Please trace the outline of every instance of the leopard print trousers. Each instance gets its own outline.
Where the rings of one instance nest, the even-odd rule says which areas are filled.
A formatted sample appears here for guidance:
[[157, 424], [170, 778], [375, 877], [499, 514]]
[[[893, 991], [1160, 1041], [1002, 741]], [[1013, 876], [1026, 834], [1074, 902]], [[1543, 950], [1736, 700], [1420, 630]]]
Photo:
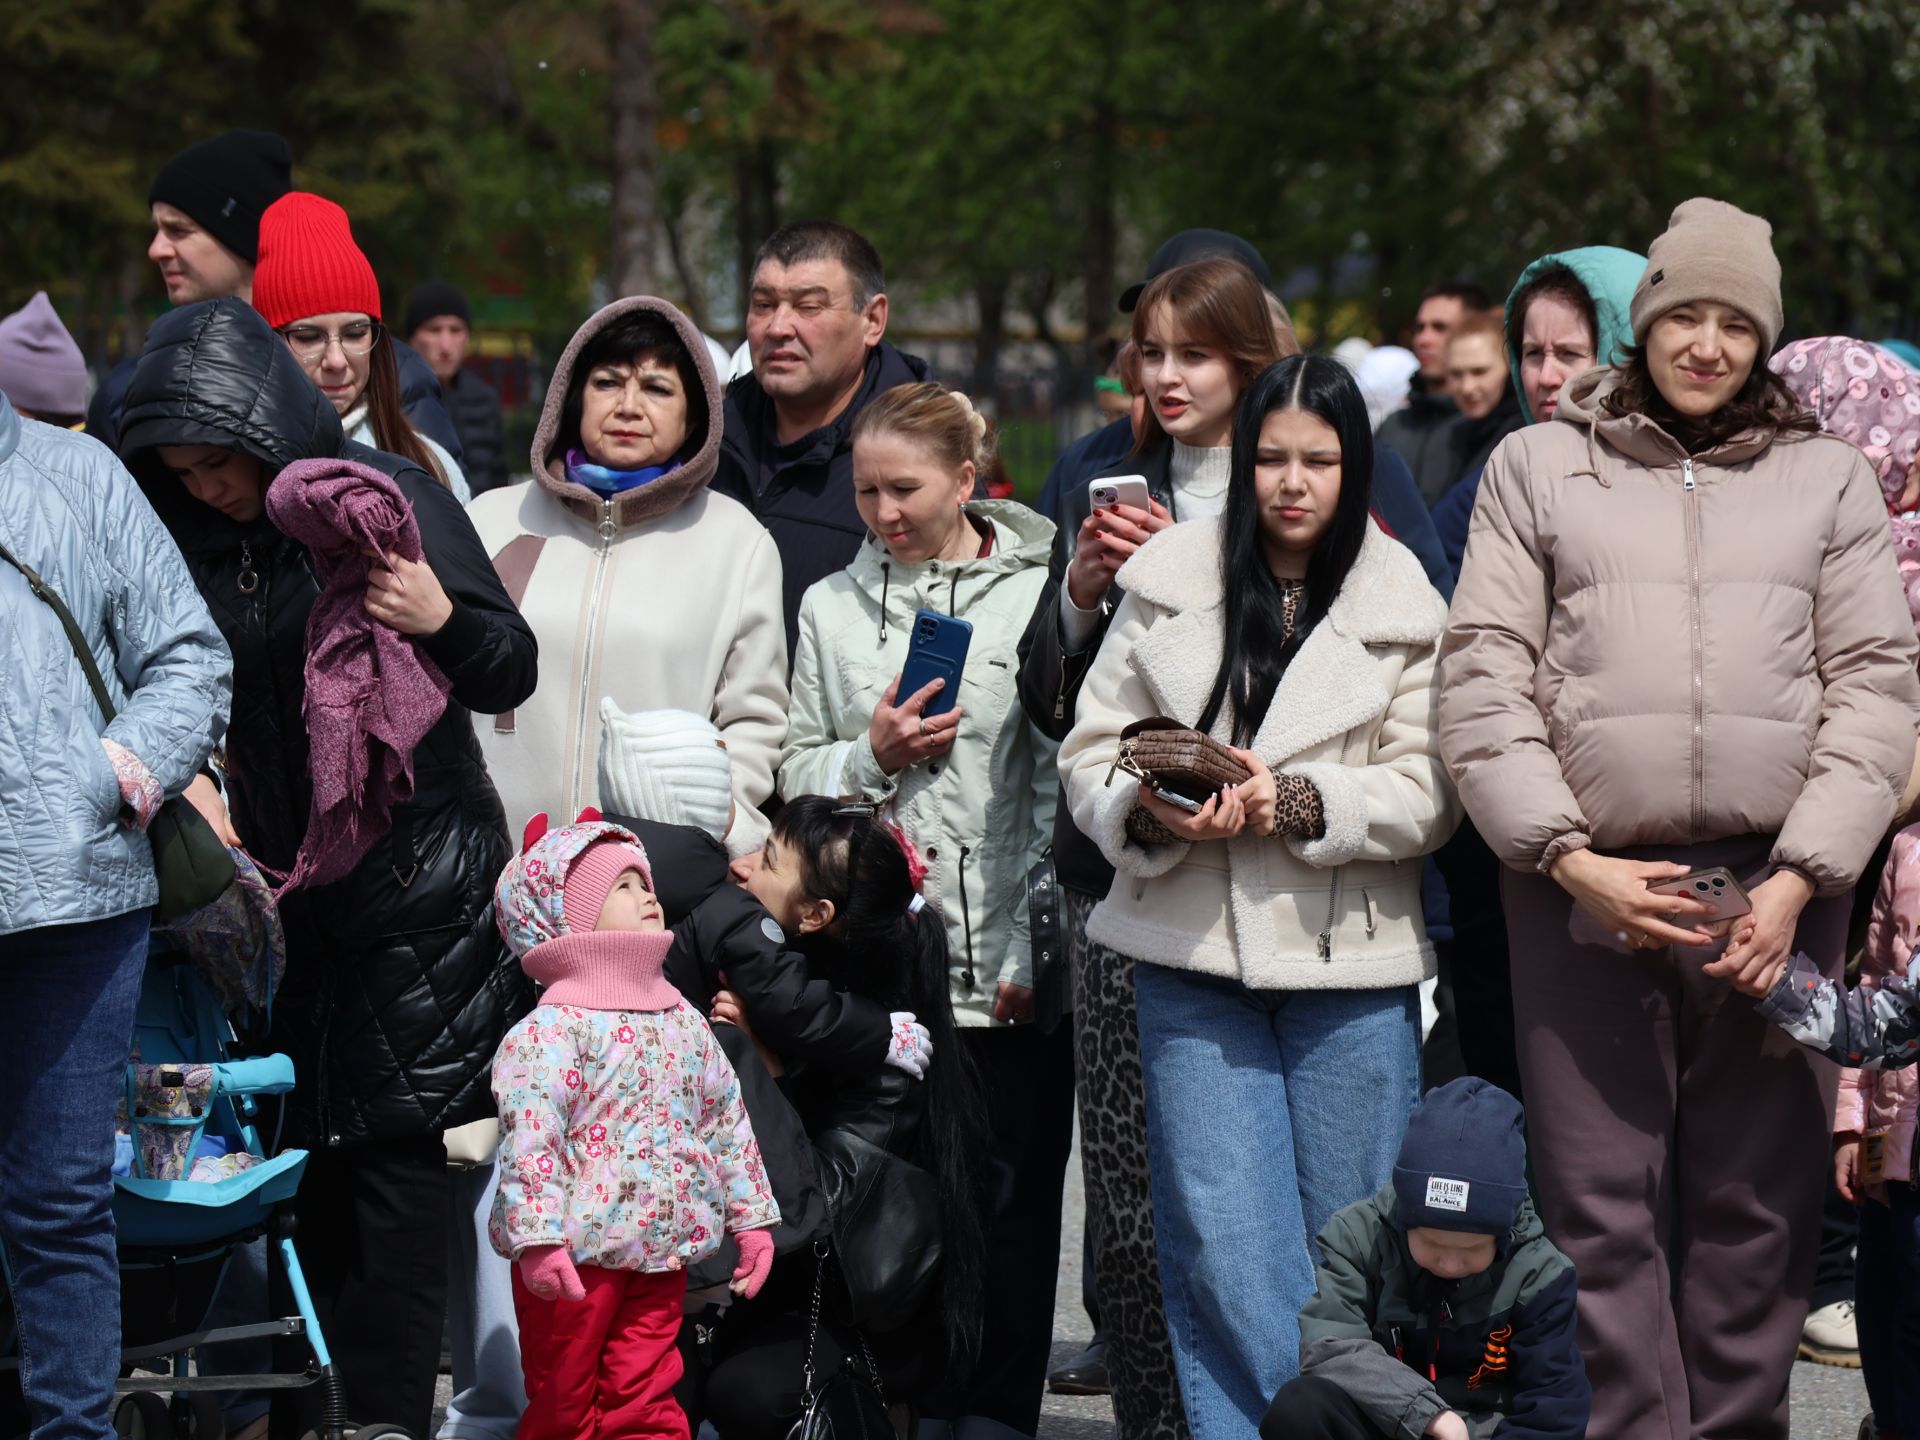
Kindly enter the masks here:
[[1165, 1320], [1155, 1244], [1149, 1178], [1143, 1080], [1135, 1007], [1134, 960], [1086, 939], [1086, 925], [1095, 900], [1073, 890], [1064, 891], [1067, 946], [1075, 981], [1076, 1086], [1088, 1232], [1097, 1278], [1118, 1440], [1190, 1440]]

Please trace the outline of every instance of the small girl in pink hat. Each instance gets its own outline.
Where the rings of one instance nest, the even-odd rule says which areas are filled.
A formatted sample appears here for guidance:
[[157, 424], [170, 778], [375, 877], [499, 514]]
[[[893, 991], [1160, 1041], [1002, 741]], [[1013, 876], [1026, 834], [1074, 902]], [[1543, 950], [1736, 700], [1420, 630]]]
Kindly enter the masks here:
[[751, 1299], [768, 1276], [779, 1214], [730, 1064], [703, 1019], [663, 977], [663, 963], [671, 945], [644, 849], [632, 832], [596, 819], [548, 832], [541, 816], [495, 887], [496, 922], [528, 975], [545, 988], [541, 1004], [507, 1033], [494, 1062], [493, 1084], [502, 1126], [499, 1193], [489, 1226], [493, 1248], [516, 1263], [513, 1284], [528, 1404], [517, 1432], [520, 1439], [598, 1434], [686, 1438], [686, 1421], [671, 1392], [683, 1369], [677, 1348], [688, 1266], [711, 1254], [731, 1231], [741, 1254], [731, 1288]]

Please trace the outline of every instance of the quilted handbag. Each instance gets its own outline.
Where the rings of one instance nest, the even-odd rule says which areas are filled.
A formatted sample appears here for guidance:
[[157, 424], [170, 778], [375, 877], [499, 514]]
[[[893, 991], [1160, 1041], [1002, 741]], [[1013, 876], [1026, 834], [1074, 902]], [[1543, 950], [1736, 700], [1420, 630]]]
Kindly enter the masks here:
[[[1226, 746], [1203, 732], [1162, 715], [1133, 722], [1121, 732], [1120, 749], [1106, 780], [1111, 785], [1115, 771], [1123, 771], [1144, 783], [1202, 803], [1225, 786], [1241, 784], [1251, 778], [1251, 772]], [[1180, 843], [1182, 838], [1169, 829], [1144, 806], [1136, 806], [1127, 819], [1128, 834], [1142, 845]]]

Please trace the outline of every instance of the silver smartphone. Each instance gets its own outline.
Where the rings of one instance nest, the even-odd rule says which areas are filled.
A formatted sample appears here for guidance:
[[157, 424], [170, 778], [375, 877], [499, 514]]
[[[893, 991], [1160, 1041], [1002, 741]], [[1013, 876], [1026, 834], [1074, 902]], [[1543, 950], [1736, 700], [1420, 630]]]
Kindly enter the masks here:
[[1190, 813], [1198, 814], [1204, 806], [1205, 800], [1196, 800], [1182, 794], [1151, 784], [1148, 791], [1156, 798]]
[[1150, 509], [1150, 491], [1147, 479], [1141, 475], [1128, 475], [1094, 479], [1090, 482], [1088, 491], [1091, 508], [1097, 511], [1123, 505], [1145, 511]]

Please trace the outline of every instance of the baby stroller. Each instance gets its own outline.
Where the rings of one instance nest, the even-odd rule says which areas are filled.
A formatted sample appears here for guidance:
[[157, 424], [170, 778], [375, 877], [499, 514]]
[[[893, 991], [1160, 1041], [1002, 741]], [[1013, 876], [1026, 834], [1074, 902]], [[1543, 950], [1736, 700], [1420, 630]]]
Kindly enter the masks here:
[[[200, 958], [156, 930], [137, 1011], [134, 1060], [127, 1072], [113, 1202], [122, 1290], [122, 1378], [115, 1384], [117, 1432], [146, 1440], [226, 1440], [219, 1392], [278, 1391], [321, 1385], [324, 1418], [316, 1440], [399, 1438], [406, 1433], [389, 1425], [348, 1428], [342, 1389], [310, 1298], [294, 1242], [291, 1218], [280, 1209], [296, 1193], [306, 1162], [305, 1150], [272, 1151], [262, 1140], [259, 1097], [285, 1095], [294, 1087], [294, 1064], [282, 1053], [238, 1059], [235, 1023], [263, 1023], [275, 977], [255, 971], [250, 984], [210, 971]], [[296, 1314], [208, 1329], [208, 1316], [241, 1246], [264, 1241], [270, 1275], [282, 1274]], [[303, 1371], [273, 1374], [207, 1374], [204, 1363], [206, 1347], [284, 1339], [303, 1340], [310, 1358]], [[0, 1285], [0, 1357], [16, 1350], [10, 1303]], [[0, 1358], [0, 1372], [17, 1371], [17, 1358]]]

